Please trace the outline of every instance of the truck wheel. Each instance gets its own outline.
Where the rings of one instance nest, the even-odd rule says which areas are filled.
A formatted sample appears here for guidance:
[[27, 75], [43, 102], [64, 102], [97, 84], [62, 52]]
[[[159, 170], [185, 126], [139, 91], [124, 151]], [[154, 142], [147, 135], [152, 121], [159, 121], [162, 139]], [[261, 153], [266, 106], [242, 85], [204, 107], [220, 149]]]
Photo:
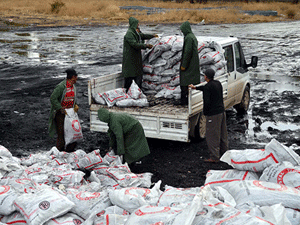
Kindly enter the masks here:
[[250, 88], [247, 86], [246, 86], [244, 91], [242, 99], [240, 103], [234, 106], [234, 107], [237, 111], [237, 112], [242, 114], [246, 113], [249, 107], [250, 101]]
[[198, 122], [195, 129], [195, 137], [200, 140], [201, 140], [205, 139], [206, 135], [206, 118], [205, 116], [201, 111]]

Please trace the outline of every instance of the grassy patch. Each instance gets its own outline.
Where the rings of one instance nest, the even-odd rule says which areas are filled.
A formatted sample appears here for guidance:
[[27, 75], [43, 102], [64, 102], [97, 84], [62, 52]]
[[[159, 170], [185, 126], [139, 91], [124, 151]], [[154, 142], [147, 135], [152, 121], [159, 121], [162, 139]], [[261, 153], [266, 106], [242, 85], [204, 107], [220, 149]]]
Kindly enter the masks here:
[[[21, 15], [30, 15], [46, 19], [46, 23], [52, 20], [63, 21], [69, 21], [66, 23], [86, 24], [91, 23], [91, 21], [100, 23], [127, 22], [129, 17], [133, 16], [140, 20], [141, 23], [179, 23], [188, 20], [192, 23], [200, 23], [204, 18], [205, 24], [228, 23], [248, 23], [263, 22], [278, 21], [287, 19], [292, 20], [300, 20], [300, 5], [289, 2], [251, 2], [247, 3], [243, 2], [215, 1], [204, 4], [197, 3], [191, 4], [186, 0], [181, 3], [175, 1], [159, 0], [154, 1], [122, 0], [45, 0], [2, 0], [0, 3], [0, 13], [6, 17], [10, 15], [17, 15], [21, 18]], [[154, 14], [150, 14], [146, 11], [128, 10], [123, 10], [119, 8], [122, 6], [137, 6], [154, 7], [168, 9], [163, 12]], [[249, 16], [241, 12], [247, 10], [277, 11], [279, 16]], [[10, 24], [6, 22], [9, 25], [18, 25], [16, 24]]]

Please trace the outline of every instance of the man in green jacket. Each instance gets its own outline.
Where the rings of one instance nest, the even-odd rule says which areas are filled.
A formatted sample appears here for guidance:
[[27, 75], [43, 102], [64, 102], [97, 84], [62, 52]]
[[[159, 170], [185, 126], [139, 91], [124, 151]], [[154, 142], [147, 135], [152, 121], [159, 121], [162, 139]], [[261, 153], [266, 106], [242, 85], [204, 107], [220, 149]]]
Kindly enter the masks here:
[[150, 152], [146, 137], [145, 136], [143, 128], [139, 121], [134, 117], [129, 114], [125, 113], [121, 113], [111, 112], [104, 108], [100, 108], [98, 111], [99, 120], [108, 124], [109, 146], [115, 150], [115, 153], [119, 155], [123, 155], [125, 160], [129, 165], [134, 167], [134, 162], [135, 162], [148, 155]]
[[77, 80], [78, 76], [74, 69], [68, 69], [65, 71], [67, 74], [67, 79], [59, 83], [55, 88], [50, 98], [51, 106], [50, 114], [49, 119], [49, 134], [52, 138], [56, 132], [57, 134], [57, 139], [56, 146], [59, 151], [71, 152], [75, 149], [77, 142], [71, 143], [65, 147], [64, 132], [64, 121], [66, 113], [66, 108], [74, 108], [74, 111], [77, 112], [79, 108], [77, 104], [76, 95], [76, 89], [75, 84]]
[[123, 48], [123, 56], [122, 69], [122, 73], [125, 79], [125, 88], [127, 92], [132, 83], [133, 79], [141, 89], [143, 71], [142, 62], [142, 58], [141, 49], [152, 48], [153, 46], [148, 44], [144, 44], [143, 40], [152, 38], [158, 35], [144, 34], [139, 30], [139, 21], [133, 17], [129, 17], [129, 28], [127, 32], [124, 37]]
[[180, 30], [181, 30], [184, 36], [184, 43], [182, 52], [182, 56], [180, 70], [180, 82], [181, 94], [181, 98], [180, 102], [176, 102], [177, 105], [187, 105], [188, 103], [188, 85], [193, 84], [199, 84], [200, 82], [200, 73], [199, 62], [198, 47], [198, 43], [197, 39], [193, 33], [191, 29], [190, 23], [187, 21], [180, 26]]

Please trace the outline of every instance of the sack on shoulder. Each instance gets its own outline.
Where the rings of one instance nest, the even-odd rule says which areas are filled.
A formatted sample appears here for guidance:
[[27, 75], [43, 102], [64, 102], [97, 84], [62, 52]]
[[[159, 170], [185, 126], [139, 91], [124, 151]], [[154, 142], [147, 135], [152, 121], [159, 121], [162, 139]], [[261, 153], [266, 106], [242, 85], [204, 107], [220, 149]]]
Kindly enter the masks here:
[[64, 131], [65, 145], [67, 146], [69, 144], [83, 139], [82, 129], [80, 124], [78, 115], [74, 110], [73, 108], [68, 108], [70, 109], [66, 109], [67, 115], [65, 116], [64, 125]]

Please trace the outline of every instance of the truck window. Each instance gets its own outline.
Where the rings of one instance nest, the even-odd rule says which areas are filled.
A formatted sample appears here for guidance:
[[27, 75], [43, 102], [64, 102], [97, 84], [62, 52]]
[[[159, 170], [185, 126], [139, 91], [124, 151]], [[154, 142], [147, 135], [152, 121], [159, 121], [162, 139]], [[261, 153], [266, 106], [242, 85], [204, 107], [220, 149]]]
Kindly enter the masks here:
[[246, 66], [245, 60], [241, 46], [239, 42], [236, 42], [234, 45], [235, 54], [236, 62], [236, 67], [237, 71], [242, 72], [242, 73], [246, 71], [247, 67]]
[[223, 48], [225, 51], [224, 55], [227, 62], [227, 71], [230, 72], [234, 71], [234, 67], [233, 54], [233, 50], [232, 45], [228, 45], [230, 46], [226, 46]]

